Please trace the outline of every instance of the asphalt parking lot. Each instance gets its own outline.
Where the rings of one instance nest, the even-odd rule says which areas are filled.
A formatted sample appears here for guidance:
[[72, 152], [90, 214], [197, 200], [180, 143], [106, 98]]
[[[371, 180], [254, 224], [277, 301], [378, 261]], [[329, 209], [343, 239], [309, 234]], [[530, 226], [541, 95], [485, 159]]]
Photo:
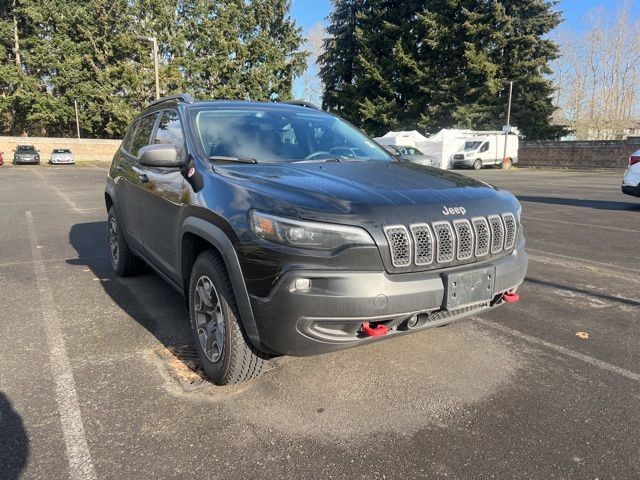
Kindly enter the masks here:
[[282, 478], [640, 478], [640, 254], [640, 200], [620, 194], [621, 172], [578, 172], [531, 170], [463, 172], [511, 190], [521, 199], [530, 260], [529, 275], [521, 290], [522, 301], [453, 325], [321, 357], [280, 359], [264, 377], [241, 387], [215, 387], [195, 377], [179, 360], [187, 360], [191, 339], [183, 299], [152, 272], [130, 279], [115, 278], [109, 267], [103, 199], [105, 169], [80, 167], [1, 167], [0, 177], [0, 478]]

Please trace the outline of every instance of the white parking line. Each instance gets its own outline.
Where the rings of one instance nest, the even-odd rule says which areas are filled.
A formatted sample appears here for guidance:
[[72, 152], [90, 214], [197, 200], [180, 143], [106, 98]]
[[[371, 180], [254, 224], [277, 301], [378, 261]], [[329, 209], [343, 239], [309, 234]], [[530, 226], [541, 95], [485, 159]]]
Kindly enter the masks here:
[[572, 350], [567, 348], [504, 326], [497, 323], [476, 317], [472, 317], [474, 321], [488, 327], [493, 328], [507, 334], [521, 339], [533, 344], [541, 346], [561, 354], [581, 361], [591, 365], [617, 374], [640, 383], [640, 374], [592, 357]]
[[54, 190], [56, 194], [62, 198], [75, 212], [80, 213], [87, 213], [87, 210], [79, 208], [69, 197], [68, 195], [56, 187], [56, 186], [49, 183], [42, 173], [37, 170], [34, 170], [37, 176], [41, 178], [47, 185], [49, 187]]
[[31, 211], [26, 211], [26, 217], [33, 259], [40, 304], [49, 353], [52, 374], [55, 382], [56, 400], [58, 405], [69, 466], [69, 478], [74, 479], [91, 480], [97, 478], [87, 443], [72, 370], [66, 350], [64, 339], [56, 312], [52, 290], [46, 273], [46, 269], [38, 245], [38, 241]]

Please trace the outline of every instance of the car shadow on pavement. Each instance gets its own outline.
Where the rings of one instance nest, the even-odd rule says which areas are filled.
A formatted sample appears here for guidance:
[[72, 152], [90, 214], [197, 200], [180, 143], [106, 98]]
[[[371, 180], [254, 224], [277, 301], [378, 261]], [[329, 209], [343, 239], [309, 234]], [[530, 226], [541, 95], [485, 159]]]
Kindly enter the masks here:
[[120, 278], [114, 274], [110, 262], [107, 237], [107, 226], [106, 221], [73, 224], [69, 233], [69, 241], [77, 253], [77, 259], [67, 260], [68, 264], [86, 266], [100, 282], [102, 287], [115, 304], [157, 338], [166, 347], [173, 347], [192, 343], [192, 337], [184, 298], [148, 267], [139, 275], [127, 278]]
[[0, 478], [10, 480], [18, 479], [26, 465], [29, 455], [30, 450], [28, 437], [21, 418], [19, 414], [15, 411], [6, 395], [0, 392]]
[[604, 210], [627, 211], [640, 211], [640, 201], [636, 202], [629, 202], [587, 199], [568, 198], [556, 197], [538, 196], [518, 195], [517, 197], [519, 201], [554, 205], [578, 207], [599, 209]]

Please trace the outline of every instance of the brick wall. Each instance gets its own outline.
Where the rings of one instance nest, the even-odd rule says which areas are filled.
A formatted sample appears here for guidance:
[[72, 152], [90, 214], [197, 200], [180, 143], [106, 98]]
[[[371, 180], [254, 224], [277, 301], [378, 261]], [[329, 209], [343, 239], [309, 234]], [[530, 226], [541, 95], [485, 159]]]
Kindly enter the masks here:
[[107, 140], [64, 138], [24, 137], [0, 137], [0, 152], [4, 152], [4, 158], [5, 162], [11, 162], [13, 158], [13, 151], [18, 144], [24, 144], [33, 145], [40, 151], [41, 161], [46, 162], [49, 160], [51, 152], [54, 148], [67, 148], [71, 149], [75, 156], [76, 162], [89, 161], [110, 161], [120, 145], [121, 140]]
[[520, 166], [535, 166], [581, 168], [625, 168], [628, 164], [628, 158], [630, 154], [640, 149], [640, 137], [632, 137], [627, 140], [615, 141], [568, 141], [564, 142], [558, 141], [520, 142], [518, 158]]

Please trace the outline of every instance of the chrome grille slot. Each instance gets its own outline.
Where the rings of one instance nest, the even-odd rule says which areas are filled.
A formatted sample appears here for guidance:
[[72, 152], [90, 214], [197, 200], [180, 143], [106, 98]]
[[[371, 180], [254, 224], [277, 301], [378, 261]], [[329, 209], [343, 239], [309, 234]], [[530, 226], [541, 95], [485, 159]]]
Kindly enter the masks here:
[[458, 260], [465, 260], [469, 259], [473, 256], [474, 248], [474, 235], [473, 230], [469, 221], [465, 219], [455, 220], [453, 223], [457, 239], [457, 256]]
[[472, 220], [475, 233], [475, 253], [476, 257], [482, 257], [489, 254], [491, 243], [491, 235], [487, 219], [482, 217], [479, 217]]
[[488, 259], [513, 250], [517, 241], [518, 223], [515, 214], [509, 212], [486, 217], [462, 218], [438, 221], [431, 223], [416, 223], [409, 226], [397, 225], [384, 227], [384, 232], [388, 242], [392, 265], [397, 268], [435, 266], [432, 268], [469, 263]]
[[436, 261], [439, 263], [445, 263], [453, 261], [455, 257], [455, 238], [453, 228], [449, 222], [444, 221], [442, 222], [435, 222], [432, 224], [435, 234], [437, 246], [437, 252]]
[[411, 265], [411, 241], [407, 230], [405, 226], [400, 225], [396, 226], [385, 227], [384, 230], [389, 245], [391, 256], [393, 267], [405, 267]]
[[494, 254], [498, 253], [503, 250], [504, 244], [504, 226], [500, 216], [496, 215], [488, 216], [488, 220], [491, 228], [491, 234], [492, 238], [491, 245], [491, 253]]
[[517, 229], [517, 224], [514, 215], [510, 213], [507, 213], [502, 215], [503, 220], [505, 228], [505, 239], [504, 246], [505, 250], [510, 250], [515, 245]]
[[430, 265], [434, 259], [434, 237], [428, 224], [414, 224], [410, 226], [410, 228], [412, 234], [415, 251], [415, 264], [419, 266]]

